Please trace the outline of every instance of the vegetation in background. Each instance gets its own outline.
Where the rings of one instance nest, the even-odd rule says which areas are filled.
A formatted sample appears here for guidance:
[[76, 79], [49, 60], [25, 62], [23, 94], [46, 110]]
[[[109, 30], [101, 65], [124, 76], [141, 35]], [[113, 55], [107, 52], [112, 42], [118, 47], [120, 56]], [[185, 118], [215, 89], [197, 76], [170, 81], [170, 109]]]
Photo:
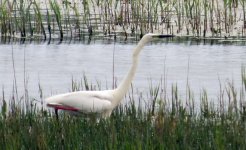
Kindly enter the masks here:
[[47, 32], [50, 38], [57, 38], [61, 41], [65, 39], [78, 39], [80, 40], [93, 35], [100, 36], [119, 37], [123, 36], [126, 40], [129, 35], [138, 38], [148, 32], [156, 32], [166, 34], [173, 34], [183, 36], [190, 36], [202, 38], [207, 37], [217, 37], [221, 38], [238, 37], [244, 37], [246, 32], [245, 7], [245, 0], [225, 0], [221, 1], [215, 0], [208, 1], [208, 0], [153, 0], [146, 1], [142, 0], [109, 0], [105, 1], [99, 0], [76, 0], [72, 2], [67, 0], [61, 1], [54, 0], [44, 1], [31, 1], [23, 0], [19, 1], [13, 0], [2, 0], [0, 6], [0, 25], [1, 35], [4, 40], [6, 37], [17, 38], [38, 38], [45, 41]]

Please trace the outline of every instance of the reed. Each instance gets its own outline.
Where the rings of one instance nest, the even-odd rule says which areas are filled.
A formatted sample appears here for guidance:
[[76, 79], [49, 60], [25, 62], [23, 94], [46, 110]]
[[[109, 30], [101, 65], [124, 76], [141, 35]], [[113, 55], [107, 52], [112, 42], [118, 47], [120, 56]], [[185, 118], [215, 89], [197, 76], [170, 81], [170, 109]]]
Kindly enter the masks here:
[[[33, 1], [35, 15], [37, 18], [37, 23], [36, 28], [39, 28], [40, 26], [41, 30], [41, 31], [43, 35], [45, 41], [46, 39], [46, 35], [45, 28], [43, 22], [42, 15], [40, 9], [41, 11], [40, 7], [35, 0], [34, 1], [34, 3]], [[31, 26], [30, 27], [31, 29]], [[32, 30], [31, 31], [32, 33]]]
[[7, 36], [8, 29], [9, 19], [9, 14], [7, 10], [7, 5], [6, 7], [7, 3], [7, 0], [6, 0], [2, 2], [0, 8], [1, 8], [0, 11], [1, 25], [0, 23], [1, 27], [1, 36]]
[[243, 21], [242, 32], [242, 36], [245, 36], [246, 22], [246, 2], [242, 0], [240, 2], [242, 6], [243, 14]]
[[74, 21], [75, 25], [74, 27], [75, 29], [75, 37], [78, 37], [80, 40], [81, 37], [80, 36], [81, 32], [80, 34], [81, 30], [80, 28], [82, 27], [80, 27], [81, 25], [80, 13], [78, 7], [74, 6], [73, 8], [72, 6], [72, 9], [75, 15], [75, 23]]
[[[218, 106], [208, 98], [208, 92], [204, 89], [199, 97], [200, 105], [194, 107], [194, 98], [191, 93], [190, 88], [187, 89], [187, 96], [185, 100], [181, 97], [177, 85], [173, 84], [170, 98], [167, 93], [163, 93], [165, 86], [161, 86], [162, 82], [156, 85], [150, 84], [149, 92], [145, 98], [138, 94], [133, 86], [126, 97], [129, 102], [116, 108], [110, 118], [105, 120], [89, 119], [79, 115], [70, 115], [69, 113], [61, 112], [58, 121], [54, 116], [51, 110], [48, 110], [42, 107], [37, 106], [39, 102], [42, 102], [43, 96], [41, 85], [39, 84], [40, 97], [36, 98], [30, 103], [27, 111], [22, 111], [23, 108], [17, 103], [6, 104], [5, 94], [3, 89], [1, 100], [0, 125], [0, 145], [1, 149], [17, 149], [20, 147], [27, 149], [52, 149], [56, 148], [69, 149], [96, 149], [100, 148], [113, 149], [117, 148], [130, 149], [140, 149], [144, 148], [149, 149], [178, 149], [182, 148], [187, 149], [209, 149], [213, 148], [224, 149], [246, 149], [246, 139], [245, 116], [246, 114], [245, 105], [246, 73], [244, 67], [242, 67], [242, 87], [238, 92], [231, 81], [225, 87], [221, 87], [221, 91], [226, 91], [218, 93], [220, 102]], [[91, 84], [85, 76], [81, 81], [76, 81], [72, 78], [72, 91], [81, 90], [94, 90], [99, 88], [99, 84], [95, 85]], [[140, 101], [148, 100], [141, 106], [136, 104], [137, 99]], [[19, 100], [14, 95], [14, 100]], [[184, 102], [189, 100], [190, 103]]]
[[48, 1], [50, 2], [50, 6], [54, 13], [56, 20], [59, 30], [60, 34], [60, 42], [64, 41], [63, 40], [63, 31], [62, 22], [62, 18], [60, 10], [60, 7], [58, 3], [56, 3], [58, 2], [54, 0], [52, 1]]
[[46, 14], [47, 18], [46, 16], [47, 20], [47, 27], [49, 35], [48, 44], [50, 44], [52, 38], [52, 34], [51, 23], [51, 17], [48, 9], [46, 9]]
[[[41, 34], [46, 41], [46, 32], [48, 31], [49, 35], [49, 39], [55, 37], [59, 36], [60, 43], [64, 40], [70, 40], [79, 37], [81, 40], [81, 34], [86, 33], [91, 39], [92, 35], [105, 35], [105, 37], [112, 37], [122, 36], [126, 38], [131, 35], [137, 39], [148, 32], [157, 32], [165, 34], [178, 34], [182, 36], [192, 36], [200, 38], [219, 37], [221, 38], [230, 36], [235, 37], [243, 37], [245, 34], [245, 0], [225, 0], [221, 1], [217, 0], [207, 1], [209, 0], [168, 0], [164, 1], [152, 0], [148, 1], [138, 0], [139, 1], [113, 0], [107, 1], [93, 0], [89, 1], [87, 0], [72, 2], [67, 1], [59, 2], [55, 0], [49, 1], [46, 0], [44, 5], [37, 0], [32, 2], [21, 0], [19, 4], [17, 1], [4, 0], [1, 4], [0, 16], [1, 20], [0, 24], [1, 36], [5, 37], [10, 35], [12, 37], [19, 34], [22, 40], [29, 36]], [[59, 32], [50, 32], [51, 28], [51, 21], [53, 25], [53, 31]]]

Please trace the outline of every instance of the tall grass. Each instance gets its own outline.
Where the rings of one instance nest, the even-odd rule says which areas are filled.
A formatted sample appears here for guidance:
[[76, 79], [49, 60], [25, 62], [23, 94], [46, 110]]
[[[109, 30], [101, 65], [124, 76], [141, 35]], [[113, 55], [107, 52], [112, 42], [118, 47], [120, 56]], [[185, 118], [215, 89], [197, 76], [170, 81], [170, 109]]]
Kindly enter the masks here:
[[[114, 38], [124, 35], [126, 40], [128, 35], [138, 38], [148, 32], [157, 32], [165, 34], [179, 34], [183, 36], [208, 37], [243, 37], [245, 34], [245, 0], [225, 0], [221, 1], [215, 0], [172, 0], [161, 1], [155, 0], [145, 1], [141, 0], [135, 1], [124, 1], [112, 0], [108, 1], [96, 0], [80, 0], [73, 2], [65, 1], [61, 2], [54, 0], [49, 1], [45, 0], [43, 4], [36, 0], [32, 2], [25, 0], [21, 0], [19, 4], [17, 1], [4, 0], [1, 4], [0, 15], [1, 19], [0, 24], [1, 36], [6, 37], [6, 36], [26, 38], [29, 34], [30, 37], [41, 32], [42, 38], [46, 39], [46, 33], [53, 34], [56, 38], [58, 34], [60, 42], [66, 38], [70, 40], [74, 38], [81, 38], [80, 35], [89, 36], [102, 34], [106, 36], [114, 35]], [[52, 25], [49, 23], [53, 23], [53, 31], [59, 30], [57, 32], [50, 32]], [[48, 20], [46, 16], [48, 14]]]
[[56, 2], [58, 1], [52, 0], [54, 1], [48, 1], [50, 2], [50, 6], [54, 13], [58, 27], [60, 34], [60, 42], [64, 41], [63, 40], [63, 33], [62, 20], [62, 16], [60, 8], [60, 5]]
[[43, 22], [42, 15], [40, 9], [41, 11], [40, 7], [35, 0], [34, 1], [34, 3], [33, 1], [35, 15], [37, 19], [36, 28], [38, 28], [36, 29], [41, 28], [41, 31], [44, 37], [44, 40], [46, 40], [46, 34]]
[[[20, 147], [24, 149], [120, 149], [246, 149], [246, 134], [245, 121], [246, 111], [245, 107], [246, 73], [244, 68], [242, 68], [242, 87], [238, 92], [231, 82], [222, 87], [218, 99], [218, 104], [212, 102], [207, 98], [209, 97], [205, 89], [201, 92], [200, 99], [195, 100], [191, 93], [190, 89], [187, 90], [187, 100], [181, 98], [177, 85], [172, 85], [172, 91], [170, 95], [164, 90], [165, 86], [161, 86], [162, 82], [156, 86], [151, 84], [147, 98], [147, 102], [142, 106], [136, 106], [136, 98], [140, 101], [145, 101], [141, 95], [137, 98], [133, 86], [126, 97], [129, 102], [116, 108], [109, 119], [94, 120], [78, 115], [71, 115], [68, 113], [60, 112], [58, 121], [51, 111], [37, 106], [37, 101], [42, 101], [43, 97], [42, 89], [39, 84], [40, 97], [30, 103], [27, 111], [22, 111], [23, 108], [19, 107], [17, 103], [12, 103], [10, 108], [6, 103], [4, 91], [3, 90], [1, 99], [0, 126], [0, 145], [1, 149], [19, 149]], [[72, 80], [72, 91], [81, 90], [95, 90], [100, 84], [94, 85], [89, 82], [85, 76], [80, 82]], [[194, 102], [200, 101], [200, 106], [194, 106]], [[12, 101], [15, 101], [17, 97], [13, 96]]]

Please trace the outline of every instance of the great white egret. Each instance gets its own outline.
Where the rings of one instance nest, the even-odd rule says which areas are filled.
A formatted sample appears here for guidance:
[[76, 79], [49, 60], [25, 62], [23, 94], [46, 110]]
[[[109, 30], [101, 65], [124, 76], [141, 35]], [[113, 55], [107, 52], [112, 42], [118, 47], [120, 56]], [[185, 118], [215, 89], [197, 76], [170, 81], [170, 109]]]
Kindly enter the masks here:
[[76, 111], [81, 112], [87, 114], [96, 114], [94, 113], [101, 115], [101, 117], [106, 118], [110, 116], [112, 112], [112, 111], [121, 101], [125, 95], [128, 90], [133, 79], [137, 68], [138, 62], [138, 57], [140, 52], [146, 43], [156, 38], [162, 38], [173, 37], [173, 35], [166, 35], [148, 33], [148, 34], [144, 35], [137, 45], [135, 49], [133, 50], [132, 61], [132, 65], [128, 73], [123, 80], [116, 89], [99, 91], [78, 91], [69, 93], [61, 94], [50, 97], [46, 99], [47, 105], [47, 106], [55, 108], [57, 115], [57, 110], [61, 109], [62, 110]]

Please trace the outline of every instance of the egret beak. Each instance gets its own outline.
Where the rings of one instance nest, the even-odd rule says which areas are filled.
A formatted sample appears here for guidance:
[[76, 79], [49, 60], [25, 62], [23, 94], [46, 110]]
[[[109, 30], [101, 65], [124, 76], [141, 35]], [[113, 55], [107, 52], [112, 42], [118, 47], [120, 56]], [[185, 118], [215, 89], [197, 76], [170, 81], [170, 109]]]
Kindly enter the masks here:
[[176, 37], [173, 35], [154, 35], [151, 37], [156, 38], [165, 38]]

